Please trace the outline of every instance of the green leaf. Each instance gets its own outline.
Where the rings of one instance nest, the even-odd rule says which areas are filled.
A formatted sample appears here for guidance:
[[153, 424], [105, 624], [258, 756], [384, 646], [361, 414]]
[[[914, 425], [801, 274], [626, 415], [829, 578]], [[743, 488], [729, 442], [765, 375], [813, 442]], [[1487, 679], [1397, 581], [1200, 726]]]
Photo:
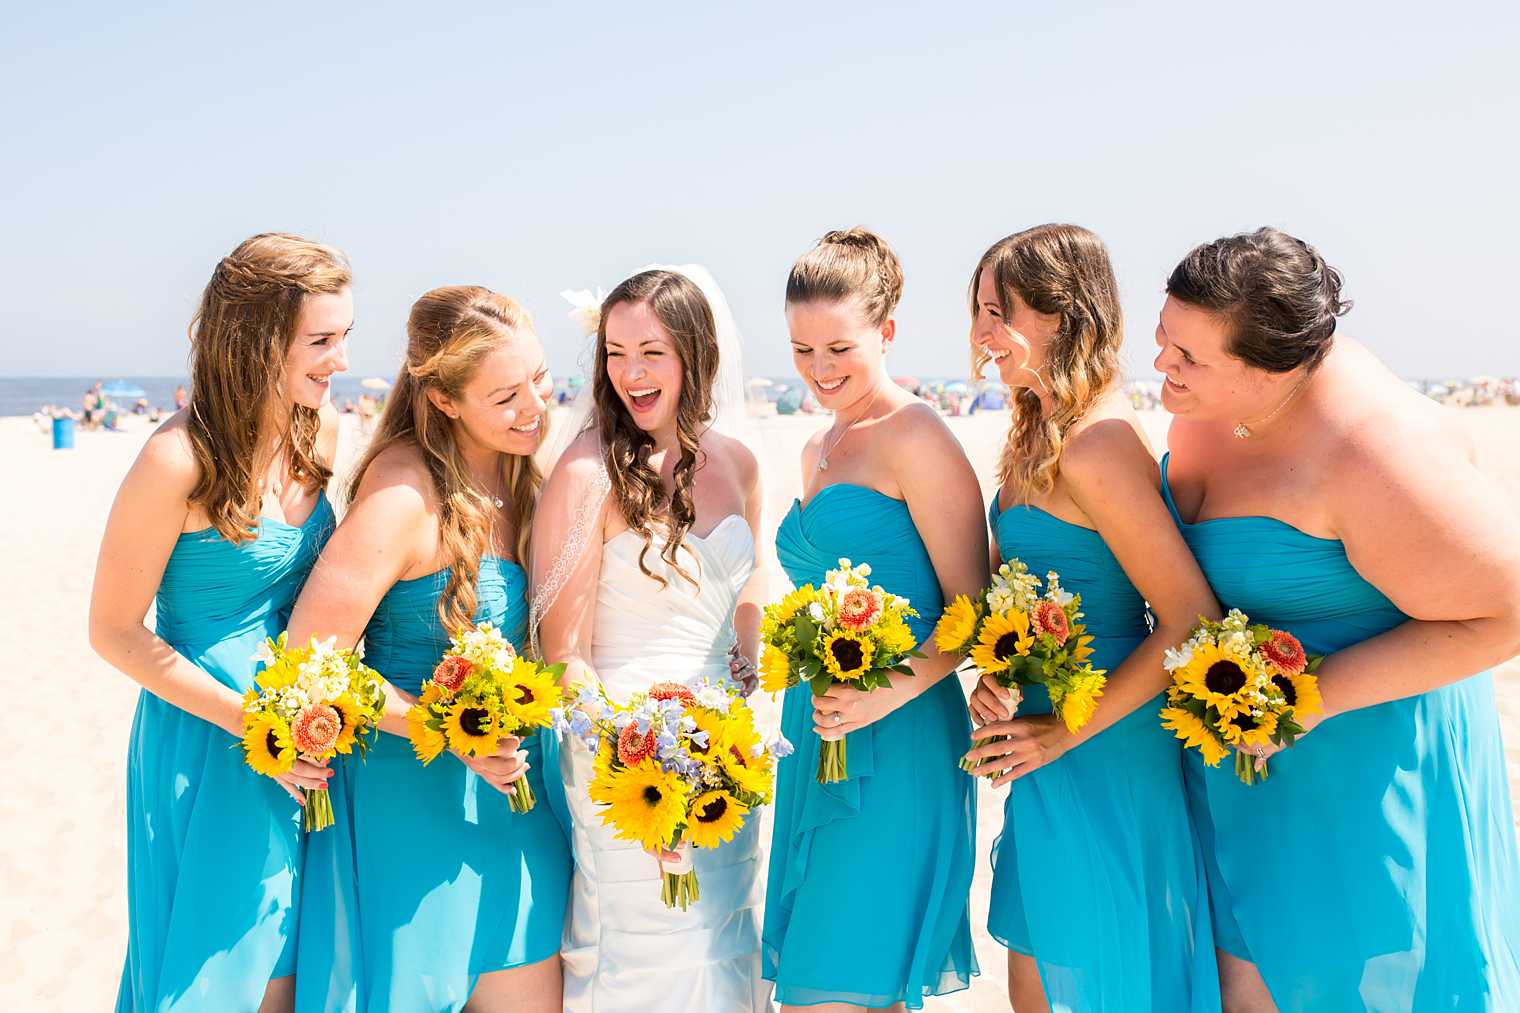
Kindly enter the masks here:
[[809, 684], [815, 696], [821, 696], [828, 692], [832, 685], [833, 681], [831, 675], [826, 672], [819, 672], [809, 679]]

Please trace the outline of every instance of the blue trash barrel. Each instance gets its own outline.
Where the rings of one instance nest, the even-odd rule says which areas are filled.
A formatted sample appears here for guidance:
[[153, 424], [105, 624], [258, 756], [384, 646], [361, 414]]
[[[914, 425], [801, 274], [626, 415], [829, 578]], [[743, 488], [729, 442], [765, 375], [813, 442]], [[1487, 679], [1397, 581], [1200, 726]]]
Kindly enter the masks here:
[[54, 417], [52, 424], [52, 443], [53, 449], [73, 449], [75, 445], [76, 424], [74, 419], [69, 417]]

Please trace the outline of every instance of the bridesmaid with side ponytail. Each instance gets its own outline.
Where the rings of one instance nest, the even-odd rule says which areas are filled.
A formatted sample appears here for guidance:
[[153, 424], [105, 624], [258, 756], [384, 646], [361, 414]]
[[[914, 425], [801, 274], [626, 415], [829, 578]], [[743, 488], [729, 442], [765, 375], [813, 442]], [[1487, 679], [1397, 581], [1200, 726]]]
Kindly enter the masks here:
[[[551, 381], [527, 312], [514, 300], [478, 286], [448, 286], [425, 293], [411, 308], [406, 358], [373, 439], [350, 484], [351, 506], [298, 601], [289, 631], [293, 642], [332, 635], [345, 648], [364, 638], [367, 662], [388, 680], [386, 709], [377, 743], [361, 761], [341, 761], [331, 794], [338, 823], [310, 839], [298, 968], [298, 1007], [303, 1010], [496, 1011], [547, 1013], [561, 1009], [560, 942], [571, 870], [568, 843], [547, 799], [539, 771], [557, 768], [539, 761], [539, 736], [505, 737], [493, 756], [441, 755], [424, 768], [409, 746], [405, 713], [456, 632], [488, 620], [521, 650], [527, 613], [525, 559], [539, 477], [532, 456], [544, 435]], [[542, 801], [526, 814], [513, 813], [506, 796], [524, 776]]]
[[[347, 369], [346, 344], [353, 317], [349, 264], [339, 251], [295, 236], [263, 233], [245, 241], [217, 265], [192, 323], [191, 399], [150, 437], [116, 495], [100, 551], [89, 617], [90, 641], [101, 657], [142, 685], [127, 761], [128, 946], [117, 1011], [290, 1009], [303, 841], [299, 788], [322, 787], [331, 771], [300, 760], [278, 779], [257, 774], [242, 761], [242, 694], [254, 681], [254, 649], [280, 631], [334, 520], [324, 493], [336, 444], [337, 417], [328, 397], [332, 375]], [[156, 605], [156, 633], [142, 624], [149, 603]]]

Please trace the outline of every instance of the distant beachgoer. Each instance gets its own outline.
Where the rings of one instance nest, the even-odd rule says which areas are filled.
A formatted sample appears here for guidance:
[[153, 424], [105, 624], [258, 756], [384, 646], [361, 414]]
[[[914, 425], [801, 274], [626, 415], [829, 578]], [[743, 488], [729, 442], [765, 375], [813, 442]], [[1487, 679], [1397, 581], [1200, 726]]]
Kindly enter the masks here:
[[176, 411], [184, 409], [188, 403], [188, 395], [185, 386], [181, 384], [175, 388], [173, 396]]
[[150, 409], [150, 405], [146, 398], [138, 398], [134, 404], [132, 411], [133, 415], [144, 415], [148, 413]]

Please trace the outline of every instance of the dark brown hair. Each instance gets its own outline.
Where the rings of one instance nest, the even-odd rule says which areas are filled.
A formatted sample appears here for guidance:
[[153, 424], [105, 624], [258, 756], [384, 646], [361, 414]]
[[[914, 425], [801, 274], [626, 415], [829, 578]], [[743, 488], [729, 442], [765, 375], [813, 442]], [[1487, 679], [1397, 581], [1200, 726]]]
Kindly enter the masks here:
[[[428, 291], [413, 304], [407, 323], [408, 342], [404, 361], [373, 438], [349, 484], [349, 497], [355, 494], [369, 465], [388, 447], [402, 442], [416, 446], [432, 481], [439, 505], [440, 541], [450, 576], [438, 603], [439, 620], [453, 633], [472, 625], [477, 604], [477, 583], [481, 557], [488, 551], [494, 511], [491, 494], [472, 477], [460, 451], [450, 419], [430, 400], [429, 389], [458, 400], [484, 357], [522, 334], [532, 334], [531, 317], [515, 300], [480, 286], [445, 286]], [[518, 562], [526, 559], [540, 475], [532, 455], [501, 454], [500, 467]], [[547, 410], [540, 425], [548, 426]]]
[[[307, 295], [336, 293], [351, 285], [350, 264], [339, 250], [292, 235], [266, 232], [247, 239], [217, 264], [191, 323], [191, 393], [186, 426], [200, 474], [189, 501], [204, 508], [212, 527], [224, 538], [237, 544], [254, 536], [262, 506], [263, 475], [257, 474], [260, 441], [269, 403], [282, 397], [283, 368], [302, 306]], [[331, 477], [330, 467], [316, 456], [315, 440], [321, 424], [318, 410], [292, 403], [282, 440], [291, 478], [311, 490], [321, 489]]]
[[1284, 373], [1305, 365], [1314, 369], [1329, 351], [1339, 318], [1352, 308], [1351, 301], [1341, 299], [1342, 277], [1310, 244], [1278, 230], [1267, 227], [1221, 239], [1195, 247], [1171, 273], [1165, 290], [1177, 300], [1217, 314], [1228, 326], [1228, 352], [1249, 365], [1272, 373]]
[[[593, 384], [594, 410], [612, 493], [626, 523], [646, 541], [639, 558], [640, 570], [663, 585], [667, 583], [644, 564], [657, 515], [666, 513], [667, 540], [662, 556], [672, 569], [696, 585], [698, 579], [681, 566], [676, 555], [695, 520], [693, 489], [699, 461], [701, 435], [710, 423], [713, 411], [712, 392], [717, 372], [719, 354], [715, 320], [709, 304], [698, 285], [680, 273], [659, 269], [642, 272], [620, 283], [603, 301], [598, 327]], [[674, 346], [682, 367], [682, 384], [676, 415], [676, 433], [680, 456], [673, 470], [673, 490], [667, 497], [658, 472], [648, 462], [655, 445], [652, 437], [635, 424], [607, 376], [607, 322], [613, 308], [621, 303], [648, 305]]]
[[[1045, 351], [1045, 370], [1055, 409], [1045, 416], [1037, 393], [1026, 388], [1015, 396], [1011, 428], [999, 462], [999, 480], [1011, 484], [1021, 501], [1053, 489], [1065, 434], [1110, 387], [1118, 375], [1118, 354], [1123, 341], [1123, 319], [1118, 287], [1107, 249], [1099, 237], [1083, 227], [1065, 224], [1045, 224], [1016, 233], [997, 242], [982, 256], [969, 283], [973, 327], [978, 307], [977, 294], [982, 275], [991, 272], [1003, 321], [1013, 318], [1012, 294], [1036, 311], [1060, 317], [1057, 331]], [[979, 376], [989, 356], [973, 337], [972, 377]]]
[[788, 277], [785, 300], [787, 304], [814, 302], [856, 302], [867, 322], [874, 327], [881, 327], [891, 315], [901, 298], [903, 287], [903, 271], [897, 255], [883, 239], [863, 227], [827, 232], [813, 248], [796, 260]]

